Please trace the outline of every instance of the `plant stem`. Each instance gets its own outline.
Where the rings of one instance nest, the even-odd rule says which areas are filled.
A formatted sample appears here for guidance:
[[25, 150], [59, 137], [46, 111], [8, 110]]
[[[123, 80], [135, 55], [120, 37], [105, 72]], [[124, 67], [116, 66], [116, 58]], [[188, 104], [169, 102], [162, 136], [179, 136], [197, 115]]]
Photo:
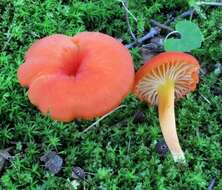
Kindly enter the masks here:
[[103, 120], [105, 118], [113, 113], [119, 109], [124, 107], [128, 107], [125, 105], [121, 105], [119, 106], [106, 114], [101, 117], [96, 121], [84, 130], [83, 131], [82, 133], [84, 133], [88, 131], [92, 128], [98, 124], [99, 124], [99, 122]]
[[220, 2], [209, 2], [199, 1], [201, 2], [196, 2], [197, 5], [203, 5], [216, 6], [222, 6], [222, 3]]
[[159, 27], [159, 28], [167, 30], [171, 32], [174, 31], [173, 29], [168, 26], [164, 24], [162, 24], [153, 19], [151, 19], [150, 22], [154, 25]]
[[[145, 35], [143, 37], [139, 38], [137, 42], [140, 44], [149, 39], [154, 37], [156, 35], [160, 33], [160, 29], [157, 27], [152, 27], [149, 32]], [[133, 47], [135, 44], [136, 46], [136, 42], [133, 42], [124, 46], [129, 49]]]
[[129, 13], [137, 23], [137, 20], [133, 14], [129, 11], [128, 6], [128, 0], [126, 0], [124, 1], [126, 2], [122, 1], [121, 2], [125, 10], [126, 20], [129, 32], [135, 43], [137, 44], [137, 40], [138, 41], [135, 34], [133, 32], [130, 24], [129, 17]]
[[159, 102], [158, 111], [159, 109], [159, 118], [161, 130], [164, 137], [165, 141], [168, 146], [169, 150], [170, 150], [172, 155], [175, 162], [185, 162], [185, 159], [184, 154], [180, 146], [176, 130], [175, 116], [174, 109], [174, 81], [168, 79], [164, 84], [160, 86], [158, 90]]

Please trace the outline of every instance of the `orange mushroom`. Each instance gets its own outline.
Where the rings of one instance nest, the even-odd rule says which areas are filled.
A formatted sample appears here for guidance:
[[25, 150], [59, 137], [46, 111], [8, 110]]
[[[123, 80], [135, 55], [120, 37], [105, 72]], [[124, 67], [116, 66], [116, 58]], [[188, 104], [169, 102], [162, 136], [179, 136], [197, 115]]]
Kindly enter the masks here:
[[29, 88], [28, 92], [28, 96], [32, 104], [38, 107], [44, 115], [49, 114], [53, 119], [63, 121], [70, 121], [77, 118], [88, 119], [103, 115], [118, 106], [133, 86], [134, 76], [134, 68], [132, 63], [132, 59], [127, 49], [119, 42], [115, 39], [107, 35], [97, 32], [83, 32], [73, 37], [57, 34], [49, 36], [39, 40], [32, 45], [25, 56], [25, 63], [19, 67], [17, 75], [21, 85]]
[[179, 162], [185, 161], [184, 154], [180, 146], [176, 130], [175, 118], [174, 107], [174, 100], [182, 97], [191, 91], [195, 90], [197, 84], [199, 79], [198, 75], [199, 67], [198, 61], [192, 56], [188, 54], [180, 52], [164, 52], [152, 58], [145, 63], [137, 72], [135, 77], [134, 92], [140, 99], [146, 101], [152, 105], [158, 105], [159, 118], [161, 130], [163, 134], [165, 140], [172, 154], [174, 161]]

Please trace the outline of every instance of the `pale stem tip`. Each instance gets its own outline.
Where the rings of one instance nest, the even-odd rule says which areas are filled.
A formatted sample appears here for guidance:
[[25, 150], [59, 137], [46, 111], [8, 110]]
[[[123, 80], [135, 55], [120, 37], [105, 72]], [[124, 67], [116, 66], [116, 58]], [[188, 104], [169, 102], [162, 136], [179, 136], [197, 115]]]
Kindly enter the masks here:
[[179, 153], [172, 153], [173, 158], [175, 162], [180, 163], [186, 163], [186, 160], [183, 152]]

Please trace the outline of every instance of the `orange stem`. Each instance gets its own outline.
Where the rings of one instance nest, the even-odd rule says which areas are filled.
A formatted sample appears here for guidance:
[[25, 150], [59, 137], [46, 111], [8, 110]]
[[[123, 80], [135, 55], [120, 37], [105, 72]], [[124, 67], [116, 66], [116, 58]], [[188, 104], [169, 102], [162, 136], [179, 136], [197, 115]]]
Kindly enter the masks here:
[[174, 81], [168, 79], [164, 84], [160, 86], [158, 90], [159, 104], [158, 108], [159, 114], [160, 127], [166, 143], [172, 155], [175, 162], [185, 162], [185, 159], [184, 154], [180, 146], [176, 130], [175, 116], [174, 109]]

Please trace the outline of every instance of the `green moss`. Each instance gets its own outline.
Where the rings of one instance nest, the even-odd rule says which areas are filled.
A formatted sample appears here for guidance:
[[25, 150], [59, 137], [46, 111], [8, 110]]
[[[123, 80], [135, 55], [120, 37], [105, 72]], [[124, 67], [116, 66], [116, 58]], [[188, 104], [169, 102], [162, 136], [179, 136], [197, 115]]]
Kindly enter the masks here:
[[[199, 59], [202, 66], [208, 70], [208, 74], [201, 77], [200, 83], [197, 90], [180, 101], [176, 103], [176, 111], [178, 130], [181, 144], [185, 152], [188, 164], [185, 168], [181, 168], [174, 163], [170, 154], [163, 160], [155, 151], [155, 146], [158, 139], [162, 138], [158, 121], [157, 108], [150, 107], [136, 99], [133, 95], [129, 95], [123, 103], [128, 106], [117, 111], [105, 119], [95, 128], [83, 134], [81, 132], [94, 121], [77, 121], [66, 124], [54, 121], [47, 117], [43, 117], [36, 108], [29, 103], [26, 92], [19, 84], [16, 77], [17, 68], [23, 61], [24, 54], [32, 42], [44, 36], [54, 33], [60, 33], [72, 35], [85, 30], [105, 32], [128, 43], [132, 40], [127, 30], [124, 11], [118, 1], [103, 0], [79, 1], [63, 0], [59, 1], [55, 0], [34, 1], [28, 0], [6, 0], [0, 2], [0, 13], [1, 17], [0, 28], [0, 118], [0, 149], [13, 146], [11, 153], [14, 157], [1, 174], [0, 189], [12, 190], [17, 189], [31, 190], [40, 189], [67, 189], [67, 179], [71, 177], [71, 169], [73, 165], [77, 165], [94, 174], [87, 177], [89, 182], [85, 184], [87, 189], [96, 190], [125, 190], [134, 189], [139, 190], [156, 189], [160, 190], [171, 189], [206, 189], [212, 178], [216, 177], [218, 181], [217, 190], [221, 189], [222, 161], [221, 139], [222, 135], [221, 125], [222, 121], [222, 89], [221, 76], [213, 74], [214, 64], [220, 62], [222, 57], [221, 27], [222, 10], [218, 8], [204, 8], [208, 19], [206, 20], [198, 16], [193, 20], [199, 24], [205, 40], [201, 48], [192, 52]], [[154, 18], [161, 22], [167, 21], [167, 14], [174, 14], [178, 15], [189, 8], [186, 1], [180, 0], [148, 1], [129, 1], [129, 9], [138, 19], [138, 26], [130, 16], [133, 31], [140, 37], [150, 29], [150, 19]], [[45, 170], [39, 159], [47, 150], [56, 150], [65, 160], [63, 171], [59, 176], [54, 176]], [[148, 121], [137, 124], [133, 124], [133, 115], [137, 109], [143, 110]], [[136, 68], [140, 67], [142, 59], [138, 49], [134, 48], [131, 52], [134, 58]], [[215, 93], [215, 88], [219, 89], [220, 96]], [[126, 119], [126, 123], [120, 122]], [[16, 145], [11, 143], [16, 141]]]

